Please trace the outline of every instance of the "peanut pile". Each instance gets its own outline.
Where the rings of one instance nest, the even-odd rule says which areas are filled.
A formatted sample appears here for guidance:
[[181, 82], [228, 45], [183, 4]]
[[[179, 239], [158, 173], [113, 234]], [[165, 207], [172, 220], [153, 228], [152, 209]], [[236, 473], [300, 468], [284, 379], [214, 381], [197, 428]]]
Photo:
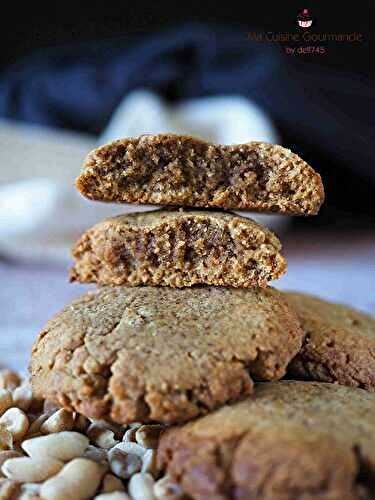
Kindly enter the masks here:
[[184, 498], [181, 488], [166, 475], [162, 475], [157, 466], [156, 451], [163, 426], [134, 423], [125, 427], [90, 419], [78, 414], [59, 408], [47, 401], [42, 402], [33, 398], [32, 390], [27, 380], [22, 380], [18, 374], [4, 368], [0, 373], [0, 500], [84, 500], [93, 498], [99, 500], [179, 500]]

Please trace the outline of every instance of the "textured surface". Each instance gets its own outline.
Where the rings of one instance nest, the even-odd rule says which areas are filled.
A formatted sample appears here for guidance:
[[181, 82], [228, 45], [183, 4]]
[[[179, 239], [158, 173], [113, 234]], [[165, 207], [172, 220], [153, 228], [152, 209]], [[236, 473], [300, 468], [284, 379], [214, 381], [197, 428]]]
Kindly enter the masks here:
[[142, 284], [181, 287], [203, 284], [239, 287], [264, 286], [270, 281], [279, 277], [285, 272], [286, 262], [279, 252], [281, 248], [279, 240], [270, 231], [251, 220], [228, 213], [210, 211], [184, 210], [162, 210], [145, 213], [127, 214], [109, 219], [96, 225], [84, 233], [73, 249], [75, 264], [71, 272], [71, 281], [94, 282], [107, 285], [138, 285]]
[[83, 170], [76, 183], [77, 187], [84, 196], [96, 200], [120, 202], [203, 207], [218, 207], [222, 208], [309, 215], [317, 213], [325, 197], [321, 178], [306, 162], [290, 151], [280, 146], [257, 142], [240, 145], [226, 146], [214, 145], [196, 138], [167, 134], [160, 134], [120, 140], [103, 146], [91, 152], [84, 163]]
[[375, 477], [375, 395], [362, 390], [324, 383], [283, 381], [257, 385], [253, 396], [232, 406], [226, 406], [209, 415], [181, 427], [167, 430], [162, 438], [159, 450], [159, 461], [180, 481], [184, 488], [194, 499], [205, 500], [215, 499], [289, 500], [303, 499], [336, 500], [350, 500], [365, 498], [374, 485], [369, 484]]
[[120, 423], [154, 420], [164, 422], [184, 421], [211, 410], [227, 402], [236, 400], [252, 391], [252, 378], [266, 380], [279, 378], [284, 375], [287, 364], [300, 348], [303, 336], [297, 319], [280, 292], [270, 288], [232, 289], [210, 287], [177, 289], [162, 287], [105, 287], [82, 296], [54, 317], [40, 334], [33, 348], [31, 367], [33, 387], [36, 394], [95, 418], [110, 418]]
[[334, 382], [375, 391], [375, 319], [346, 306], [325, 301], [316, 297], [300, 293], [288, 293], [287, 297], [296, 311], [299, 317], [306, 336], [303, 347], [289, 368], [290, 374], [312, 380]]

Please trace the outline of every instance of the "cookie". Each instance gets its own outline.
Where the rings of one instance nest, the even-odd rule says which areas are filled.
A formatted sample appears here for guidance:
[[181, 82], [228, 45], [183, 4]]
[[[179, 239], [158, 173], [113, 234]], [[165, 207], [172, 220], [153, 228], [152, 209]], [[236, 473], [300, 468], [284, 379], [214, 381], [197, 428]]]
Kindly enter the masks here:
[[82, 171], [76, 182], [77, 188], [88, 199], [111, 202], [221, 208], [292, 214], [313, 215], [317, 213], [324, 199], [324, 190], [320, 176], [305, 162], [291, 151], [280, 146], [259, 142], [228, 146], [212, 144], [196, 138], [171, 134], [161, 134], [122, 139], [103, 146], [91, 152], [84, 163]]
[[166, 287], [118, 287], [102, 287], [87, 293], [66, 307], [49, 322], [40, 334], [33, 348], [31, 366], [32, 385], [36, 395], [90, 417], [111, 420], [123, 424], [136, 421], [173, 423], [185, 421], [208, 412], [229, 401], [235, 401], [251, 393], [253, 388], [253, 379], [274, 380], [284, 376], [288, 363], [300, 349], [303, 335], [297, 317], [279, 291], [269, 288], [238, 289], [219, 287], [200, 287], [177, 289]]
[[301, 350], [289, 367], [289, 371], [293, 376], [310, 380], [333, 382], [375, 391], [375, 319], [346, 306], [328, 302], [315, 297], [300, 293], [287, 293], [286, 295], [291, 304], [295, 309], [298, 315], [305, 334], [305, 340]]
[[253, 396], [231, 406], [225, 406], [211, 414], [179, 427], [168, 428], [162, 436], [158, 453], [159, 464], [178, 480], [187, 494], [197, 500], [224, 500], [228, 499], [277, 500], [315, 499], [324, 500], [355, 500], [369, 498], [370, 491], [374, 492], [375, 464], [375, 395], [362, 390], [331, 384], [312, 382], [281, 381], [265, 383], [257, 385]]
[[127, 214], [111, 218], [94, 226], [83, 234], [73, 249], [75, 264], [71, 272], [71, 281], [94, 282], [104, 285], [139, 285], [144, 284], [177, 287], [183, 287], [202, 284], [238, 287], [266, 286], [269, 281], [278, 278], [286, 271], [286, 260], [280, 255], [281, 244], [274, 234], [252, 220], [224, 212], [185, 210], [179, 209]]

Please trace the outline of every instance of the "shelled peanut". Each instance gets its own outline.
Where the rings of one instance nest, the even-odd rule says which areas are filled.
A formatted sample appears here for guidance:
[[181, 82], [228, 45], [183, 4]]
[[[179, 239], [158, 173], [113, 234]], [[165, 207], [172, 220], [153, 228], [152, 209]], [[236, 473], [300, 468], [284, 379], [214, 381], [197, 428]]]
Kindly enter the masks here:
[[84, 500], [93, 498], [97, 500], [179, 500], [184, 498], [179, 486], [157, 469], [156, 450], [160, 434], [164, 428], [160, 425], [144, 425], [135, 423], [125, 427], [88, 419], [81, 415], [59, 408], [47, 401], [42, 404], [34, 399], [29, 385], [16, 373], [9, 370], [0, 370], [0, 499], [5, 500]]

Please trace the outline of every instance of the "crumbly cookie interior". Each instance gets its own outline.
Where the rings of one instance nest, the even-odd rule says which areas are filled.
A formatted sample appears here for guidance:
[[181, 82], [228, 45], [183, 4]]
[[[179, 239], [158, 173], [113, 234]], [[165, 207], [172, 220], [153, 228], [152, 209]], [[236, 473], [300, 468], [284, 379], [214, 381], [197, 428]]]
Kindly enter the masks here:
[[75, 263], [70, 276], [73, 281], [118, 285], [122, 284], [133, 285], [147, 284], [178, 287], [206, 284], [239, 287], [266, 286], [268, 282], [281, 276], [286, 271], [286, 262], [279, 252], [280, 248], [279, 242], [273, 234], [254, 223], [228, 214], [227, 220], [221, 216], [193, 212], [189, 214], [182, 213], [170, 218], [167, 211], [166, 216], [146, 225], [133, 223], [134, 217], [115, 218], [100, 224], [88, 231], [80, 238], [73, 251]]
[[143, 136], [137, 139], [120, 140], [93, 151], [86, 161], [83, 172], [77, 181], [77, 188], [88, 198], [96, 200], [135, 203], [146, 203], [168, 205], [249, 209], [258, 211], [305, 214], [316, 214], [324, 198], [324, 192], [320, 177], [309, 165], [296, 155], [283, 147], [257, 142], [232, 146], [222, 146], [208, 143], [194, 138], [168, 134], [157, 136]]

